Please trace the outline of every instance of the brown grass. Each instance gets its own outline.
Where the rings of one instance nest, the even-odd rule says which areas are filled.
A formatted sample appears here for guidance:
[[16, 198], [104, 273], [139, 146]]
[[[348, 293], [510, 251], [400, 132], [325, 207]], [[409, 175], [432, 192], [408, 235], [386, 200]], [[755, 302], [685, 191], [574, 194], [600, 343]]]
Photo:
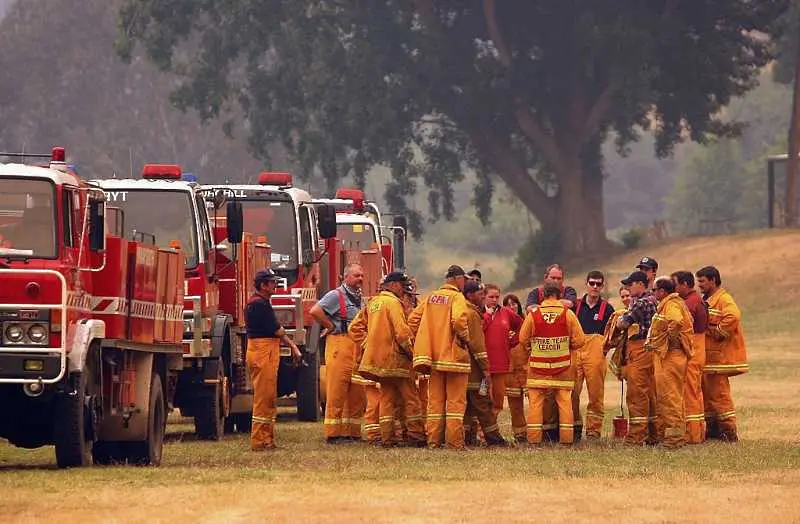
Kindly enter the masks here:
[[[783, 232], [722, 239], [697, 239], [674, 246], [646, 250], [666, 269], [716, 264], [745, 313], [752, 373], [732, 379], [742, 440], [737, 446], [711, 443], [671, 453], [653, 449], [625, 450], [612, 440], [573, 450], [561, 449], [457, 452], [417, 450], [381, 450], [365, 446], [330, 447], [322, 443], [322, 426], [283, 419], [278, 428], [279, 451], [265, 454], [250, 454], [246, 436], [231, 436], [216, 444], [192, 440], [184, 420], [169, 425], [171, 439], [165, 448], [162, 468], [118, 467], [63, 471], [54, 470], [52, 449], [20, 450], [0, 443], [0, 514], [6, 522], [70, 521], [93, 522], [152, 522], [175, 521], [226, 522], [272, 521], [277, 522], [418, 522], [467, 521], [520, 522], [565, 520], [607, 522], [705, 522], [800, 521], [800, 355], [796, 351], [798, 277], [788, 269], [800, 256], [800, 234]], [[619, 383], [609, 376], [606, 392], [607, 436], [619, 402]], [[641, 252], [613, 259], [603, 268], [619, 272], [632, 265]], [[503, 415], [504, 431], [509, 434], [508, 419]]]

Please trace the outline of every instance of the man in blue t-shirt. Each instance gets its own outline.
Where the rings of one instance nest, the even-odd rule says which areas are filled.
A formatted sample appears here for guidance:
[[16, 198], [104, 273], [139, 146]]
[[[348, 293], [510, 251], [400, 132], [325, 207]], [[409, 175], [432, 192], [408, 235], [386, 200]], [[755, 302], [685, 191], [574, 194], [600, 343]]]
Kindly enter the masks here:
[[324, 423], [326, 442], [332, 444], [361, 440], [361, 421], [366, 408], [366, 393], [363, 385], [353, 382], [352, 378], [354, 365], [357, 359], [357, 346], [347, 335], [349, 325], [362, 307], [361, 289], [363, 285], [364, 273], [362, 266], [358, 264], [350, 264], [345, 269], [342, 285], [324, 295], [311, 309], [310, 313], [324, 328], [323, 334], [326, 338], [325, 349], [326, 381], [326, 406]]

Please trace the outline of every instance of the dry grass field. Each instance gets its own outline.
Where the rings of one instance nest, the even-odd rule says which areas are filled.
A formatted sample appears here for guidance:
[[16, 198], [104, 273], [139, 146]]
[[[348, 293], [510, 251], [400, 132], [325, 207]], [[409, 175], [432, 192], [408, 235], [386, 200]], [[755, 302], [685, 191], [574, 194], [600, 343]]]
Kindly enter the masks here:
[[[712, 443], [671, 452], [654, 449], [623, 449], [610, 438], [597, 445], [583, 445], [575, 449], [511, 450], [455, 452], [401, 449], [387, 451], [360, 445], [328, 447], [323, 442], [321, 424], [298, 423], [285, 416], [278, 426], [279, 450], [264, 454], [250, 454], [246, 437], [232, 436], [219, 443], [198, 442], [183, 433], [190, 428], [177, 419], [169, 425], [170, 438], [161, 468], [113, 467], [63, 471], [55, 470], [52, 449], [20, 450], [0, 443], [0, 513], [4, 522], [255, 522], [470, 522], [474, 521], [519, 522], [570, 520], [600, 522], [800, 522], [800, 353], [795, 342], [800, 335], [800, 274], [793, 267], [800, 259], [800, 233], [757, 233], [742, 236], [691, 240], [620, 257], [603, 266], [615, 280], [645, 254], [658, 258], [663, 272], [685, 268], [694, 270], [710, 262], [718, 266], [728, 287], [745, 312], [752, 373], [732, 379], [742, 441], [736, 445]], [[609, 419], [618, 411], [619, 385], [609, 376], [606, 396]]]

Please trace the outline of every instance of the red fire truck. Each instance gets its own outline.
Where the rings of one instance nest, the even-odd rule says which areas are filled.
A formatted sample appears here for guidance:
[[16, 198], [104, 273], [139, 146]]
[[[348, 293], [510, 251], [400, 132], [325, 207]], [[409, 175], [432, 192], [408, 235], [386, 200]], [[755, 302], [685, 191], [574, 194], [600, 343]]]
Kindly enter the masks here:
[[[230, 202], [240, 203], [244, 230], [267, 242], [269, 251], [269, 266], [281, 277], [278, 293], [271, 298], [279, 320], [303, 353], [303, 364], [298, 367], [292, 366], [288, 347], [281, 348], [278, 384], [278, 396], [296, 395], [298, 419], [305, 421], [318, 421], [320, 416], [320, 401], [319, 378], [320, 357], [318, 349], [320, 329], [308, 312], [321, 294], [331, 288], [327, 273], [319, 269], [325, 240], [336, 236], [335, 212], [331, 208], [314, 206], [308, 192], [292, 186], [292, 176], [288, 173], [265, 172], [259, 175], [258, 184], [248, 185], [203, 185], [203, 194], [210, 199], [222, 191]], [[215, 221], [226, 220], [219, 212]], [[229, 250], [225, 242], [221, 242], [221, 249]]]
[[54, 443], [58, 467], [84, 466], [92, 457], [95, 463], [124, 462], [159, 465], [168, 409], [173, 399], [182, 356], [183, 258], [177, 250], [122, 238], [122, 214], [106, 206], [105, 194], [98, 187], [77, 177], [66, 165], [64, 148], [53, 148], [50, 165], [40, 167], [14, 163], [0, 164], [0, 365], [0, 435], [18, 447], [33, 448]]
[[[179, 246], [185, 257], [183, 328], [183, 364], [176, 383], [175, 404], [183, 416], [194, 418], [196, 433], [200, 438], [218, 440], [226, 428], [249, 429], [252, 395], [243, 381], [234, 379], [242, 376], [245, 363], [243, 348], [235, 334], [233, 316], [220, 308], [220, 268], [217, 264], [217, 246], [214, 240], [206, 202], [201, 195], [198, 184], [183, 179], [180, 166], [169, 164], [149, 164], [144, 166], [141, 179], [107, 179], [95, 181], [105, 192], [109, 201], [121, 210], [123, 217], [122, 231], [126, 238], [145, 240], [160, 247]], [[237, 287], [248, 286], [246, 273], [234, 272], [233, 278], [238, 279]], [[228, 233], [235, 245], [241, 241], [243, 232], [234, 228]], [[225, 203], [224, 195], [218, 195], [212, 204], [220, 209]]]

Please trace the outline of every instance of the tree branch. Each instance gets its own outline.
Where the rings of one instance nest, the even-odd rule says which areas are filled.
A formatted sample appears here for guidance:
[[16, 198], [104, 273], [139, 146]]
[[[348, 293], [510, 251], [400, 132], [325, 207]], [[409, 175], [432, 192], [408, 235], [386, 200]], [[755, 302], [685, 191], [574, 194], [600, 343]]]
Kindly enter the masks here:
[[546, 133], [534, 118], [529, 109], [519, 100], [516, 100], [514, 113], [518, 125], [525, 135], [530, 139], [533, 144], [544, 156], [546, 160], [554, 170], [558, 173], [564, 172], [565, 167], [561, 153], [557, 144], [554, 138]]
[[481, 158], [489, 165], [514, 192], [516, 196], [539, 221], [543, 226], [552, 220], [555, 215], [555, 203], [528, 173], [524, 165], [519, 159], [517, 154], [508, 146], [482, 130], [479, 125], [464, 124], [464, 130]]
[[495, 0], [483, 0], [483, 8], [487, 26], [487, 31], [492, 42], [498, 53], [498, 61], [507, 69], [511, 69], [512, 57], [501, 31], [497, 20], [495, 8]]
[[608, 113], [610, 109], [613, 98], [616, 93], [621, 86], [621, 82], [616, 79], [612, 79], [594, 103], [585, 122], [582, 135], [582, 143], [588, 142], [598, 131], [601, 123]]

